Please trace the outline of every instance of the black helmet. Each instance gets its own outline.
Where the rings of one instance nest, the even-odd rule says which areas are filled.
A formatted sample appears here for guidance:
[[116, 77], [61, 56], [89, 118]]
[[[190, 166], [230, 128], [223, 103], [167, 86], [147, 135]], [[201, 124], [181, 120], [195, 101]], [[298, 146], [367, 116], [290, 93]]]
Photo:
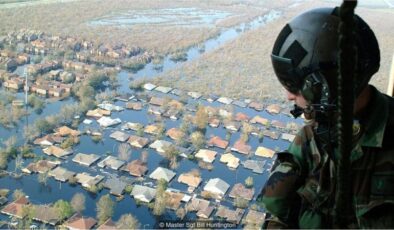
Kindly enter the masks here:
[[[307, 101], [313, 104], [329, 103], [333, 104], [336, 96], [336, 81], [338, 62], [338, 29], [340, 21], [339, 14], [339, 8], [318, 8], [306, 12], [296, 17], [284, 27], [278, 36], [274, 45], [271, 57], [274, 70], [280, 82], [289, 92], [296, 93], [301, 92]], [[366, 87], [372, 75], [379, 70], [380, 56], [379, 47], [375, 36], [373, 32], [369, 27], [359, 16], [355, 15], [356, 35], [356, 44], [358, 55], [356, 79], [355, 80], [355, 91], [357, 95]]]

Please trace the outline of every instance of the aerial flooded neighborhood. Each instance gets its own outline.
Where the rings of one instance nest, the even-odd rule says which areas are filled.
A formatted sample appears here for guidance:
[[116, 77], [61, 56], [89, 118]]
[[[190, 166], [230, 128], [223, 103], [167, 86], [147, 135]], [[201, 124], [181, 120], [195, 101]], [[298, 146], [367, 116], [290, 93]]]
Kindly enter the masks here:
[[[286, 150], [305, 121], [301, 118], [294, 119], [290, 112], [293, 105], [288, 102], [270, 66], [269, 53], [276, 35], [286, 20], [307, 9], [318, 6], [334, 6], [338, 1], [281, 0], [277, 1], [176, 1], [152, 1], [126, 0], [114, 1], [0, 0], [0, 229], [146, 229], [169, 228], [237, 228], [260, 229], [267, 214], [256, 200], [268, 177], [277, 153]], [[371, 18], [373, 23], [378, 23], [381, 18], [374, 18], [378, 10], [380, 17], [390, 18], [393, 12], [366, 4], [359, 12]], [[374, 83], [378, 87], [386, 87], [390, 61], [381, 63], [383, 70]], [[383, 38], [393, 36], [393, 32], [382, 25], [378, 31]], [[394, 51], [394, 42], [389, 39], [384, 41], [390, 49]], [[381, 55], [391, 56], [390, 51]]]

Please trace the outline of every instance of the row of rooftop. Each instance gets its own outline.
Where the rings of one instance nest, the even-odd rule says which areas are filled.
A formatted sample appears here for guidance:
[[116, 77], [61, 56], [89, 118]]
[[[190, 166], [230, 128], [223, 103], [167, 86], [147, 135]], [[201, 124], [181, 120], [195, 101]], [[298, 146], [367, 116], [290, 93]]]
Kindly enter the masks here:
[[[61, 227], [68, 229], [116, 229], [116, 223], [110, 218], [100, 225], [98, 225], [98, 221], [92, 217], [83, 216], [79, 213], [75, 213], [70, 217], [63, 220], [57, 211], [53, 204], [32, 204], [28, 198], [29, 197], [21, 197], [7, 205], [1, 209], [1, 213], [18, 219], [22, 219], [24, 214], [23, 211], [26, 207], [34, 208], [35, 211], [33, 215], [32, 219], [36, 221], [54, 226]], [[216, 206], [212, 204], [207, 200], [195, 197], [190, 197], [186, 198], [179, 193], [168, 190], [166, 192], [170, 198], [166, 205], [170, 209], [175, 210], [179, 203], [186, 203], [185, 205], [188, 211], [195, 212], [198, 217], [202, 219], [207, 219], [213, 217], [224, 219], [226, 221], [231, 223], [257, 226], [261, 227], [265, 219], [265, 213], [249, 209], [247, 214], [245, 215], [246, 210], [238, 208], [234, 210], [223, 205]], [[142, 188], [135, 186], [134, 190], [142, 191]], [[212, 214], [216, 210], [215, 215]]]

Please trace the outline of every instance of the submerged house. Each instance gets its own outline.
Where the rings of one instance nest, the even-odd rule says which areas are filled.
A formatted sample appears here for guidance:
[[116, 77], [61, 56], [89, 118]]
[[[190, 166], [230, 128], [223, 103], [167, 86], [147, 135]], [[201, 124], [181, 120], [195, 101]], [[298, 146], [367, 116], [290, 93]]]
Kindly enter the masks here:
[[88, 167], [92, 165], [94, 163], [100, 159], [100, 156], [99, 156], [95, 154], [89, 154], [79, 153], [71, 160], [77, 163]]
[[151, 91], [156, 88], [156, 85], [149, 83], [147, 83], [143, 85], [143, 88], [146, 90]]
[[281, 138], [284, 140], [291, 142], [293, 142], [295, 138], [295, 135], [287, 133], [282, 133]]
[[281, 110], [281, 106], [278, 104], [270, 104], [272, 105], [268, 105], [266, 108], [267, 112], [271, 113], [272, 114], [279, 114]]
[[234, 143], [233, 147], [231, 147], [231, 150], [239, 153], [244, 154], [246, 155], [250, 153], [252, 148], [251, 146], [246, 144], [244, 141], [240, 140], [239, 140]]
[[200, 149], [195, 155], [195, 157], [204, 161], [204, 162], [211, 163], [215, 160], [215, 156], [217, 155], [217, 152], [212, 150], [204, 149]]
[[217, 101], [223, 104], [229, 105], [230, 104], [234, 101], [233, 100], [229, 98], [225, 97], [221, 97], [217, 99]]
[[64, 226], [70, 230], [90, 229], [91, 229], [97, 224], [97, 220], [91, 217], [83, 217], [81, 214], [77, 213], [76, 213], [66, 221], [63, 225]]
[[149, 147], [154, 149], [159, 153], [164, 153], [166, 148], [167, 148], [172, 145], [172, 143], [164, 140], [158, 140], [154, 141], [151, 145], [150, 143]]
[[247, 160], [243, 162], [243, 166], [248, 169], [251, 169], [253, 172], [261, 174], [261, 172], [262, 174], [264, 169], [263, 169], [265, 162], [266, 161], [249, 160]]
[[201, 218], [208, 219], [211, 215], [215, 209], [213, 205], [211, 205], [210, 201], [207, 200], [194, 197], [193, 197], [191, 201], [191, 202], [188, 203], [187, 209], [191, 211], [197, 211], [197, 213], [196, 215]]
[[115, 157], [111, 156], [107, 156], [104, 160], [100, 161], [97, 165], [102, 168], [106, 168], [104, 167], [110, 168], [114, 170], [119, 170], [125, 163], [124, 161], [120, 160]]
[[121, 119], [117, 118], [113, 119], [109, 117], [102, 117], [96, 121], [98, 122], [100, 126], [105, 127], [113, 126], [121, 123]]
[[149, 175], [149, 179], [150, 178], [157, 180], [163, 179], [168, 182], [169, 182], [175, 177], [176, 173], [171, 170], [162, 167], [158, 167]]
[[220, 162], [227, 164], [228, 167], [236, 169], [239, 165], [240, 159], [234, 156], [234, 155], [230, 153], [226, 153], [222, 155], [221, 154]]
[[87, 117], [97, 118], [98, 119], [104, 116], [109, 116], [111, 115], [111, 111], [100, 109], [99, 108], [92, 110], [88, 110], [86, 114]]
[[219, 136], [213, 136], [207, 143], [207, 145], [211, 147], [214, 146], [222, 149], [226, 149], [228, 146], [229, 142], [220, 138]]
[[110, 189], [110, 194], [117, 196], [121, 196], [122, 195], [127, 184], [119, 179], [120, 178], [113, 177], [109, 177], [104, 183], [104, 187]]
[[56, 144], [62, 143], [61, 142], [65, 139], [62, 137], [50, 134], [49, 134], [45, 136], [40, 138], [35, 139], [33, 143], [36, 145], [49, 146]]
[[76, 172], [73, 172], [61, 167], [56, 167], [56, 168], [49, 172], [48, 175], [53, 177], [57, 180], [63, 182], [65, 182], [69, 180], [69, 179], [74, 177], [75, 173]]
[[253, 199], [254, 193], [254, 188], [246, 188], [243, 184], [239, 183], [238, 183], [236, 184], [235, 184], [230, 192], [229, 197], [234, 198], [240, 197], [244, 199], [249, 200], [249, 201]]
[[128, 138], [128, 142], [132, 147], [139, 148], [143, 148], [149, 143], [149, 139], [147, 138], [137, 136], [133, 135], [130, 135], [129, 140]]
[[80, 134], [81, 133], [77, 130], [72, 129], [66, 126], [63, 126], [58, 128], [54, 131], [56, 132], [55, 135], [64, 136], [70, 136], [68, 135], [75, 136], [79, 136]]
[[210, 179], [206, 185], [204, 187], [204, 191], [207, 191], [222, 196], [226, 193], [230, 186], [230, 185], [221, 179], [219, 178], [213, 178], [215, 179]]
[[30, 203], [27, 197], [24, 196], [10, 203], [3, 208], [0, 212], [6, 215], [13, 216], [13, 217], [22, 218], [23, 216], [23, 211], [24, 207], [28, 205]]
[[185, 194], [179, 192], [175, 192], [168, 190], [166, 190], [166, 194], [168, 194], [168, 198], [169, 197], [166, 202], [166, 207], [173, 210], [178, 210], [181, 205], [181, 204], [185, 197]]
[[43, 152], [48, 155], [52, 155], [59, 158], [62, 158], [68, 155], [70, 155], [74, 152], [71, 150], [65, 150], [59, 147], [53, 145], [43, 149]]
[[251, 209], [249, 209], [248, 213], [243, 220], [243, 222], [245, 225], [246, 230], [250, 224], [251, 227], [256, 227], [260, 228], [263, 226], [266, 216], [267, 215], [263, 212], [256, 211]]
[[239, 224], [246, 210], [238, 208], [236, 210], [232, 210], [226, 206], [220, 205], [216, 213], [215, 212], [215, 216], [225, 219], [228, 222]]
[[166, 135], [170, 137], [171, 139], [175, 140], [179, 140], [184, 138], [185, 136], [184, 132], [179, 129], [174, 127], [174, 128], [169, 129], [166, 133]]
[[112, 133], [111, 132], [110, 137], [120, 142], [124, 142], [131, 136], [128, 134], [120, 131], [116, 131]]
[[268, 126], [270, 123], [268, 119], [261, 117], [257, 115], [258, 116], [253, 117], [250, 121], [250, 123], [255, 124], [257, 123], [265, 126]]
[[143, 106], [144, 105], [140, 102], [128, 102], [128, 104], [127, 102], [125, 106], [127, 110], [128, 109], [135, 110], [137, 111], [142, 110]]
[[124, 167], [121, 169], [124, 171], [130, 172], [128, 173], [133, 176], [140, 177], [144, 175], [148, 170], [146, 163], [142, 162], [141, 160], [137, 159], [138, 160], [134, 160], [129, 163]]
[[193, 187], [194, 188], [198, 187], [202, 180], [200, 176], [192, 174], [193, 173], [182, 173], [178, 178], [178, 182], [181, 183], [187, 184], [189, 187]]
[[134, 185], [131, 195], [132, 197], [133, 195], [134, 199], [149, 203], [150, 202], [155, 198], [156, 194], [156, 189], [151, 188], [146, 186], [136, 185]]
[[172, 90], [172, 88], [163, 86], [159, 86], [154, 89], [154, 90], [162, 93], [167, 94]]
[[264, 105], [260, 103], [256, 102], [251, 102], [250, 104], [249, 102], [249, 107], [257, 111], [262, 111], [264, 109]]
[[45, 173], [51, 170], [58, 165], [58, 163], [46, 160], [38, 160], [40, 161], [30, 163], [27, 167], [22, 169], [22, 171], [29, 174], [34, 173]]
[[256, 150], [255, 155], [267, 158], [272, 158], [274, 156], [275, 152], [275, 151], [265, 147], [261, 146], [259, 146]]
[[37, 221], [55, 226], [57, 224], [62, 220], [60, 214], [59, 216], [59, 212], [51, 205], [34, 205], [34, 214], [32, 219]]
[[104, 178], [103, 176], [99, 175], [94, 176], [94, 177], [85, 172], [81, 173], [79, 173], [74, 177], [76, 178], [78, 183], [80, 183], [83, 187], [88, 188], [92, 188], [90, 187], [95, 186], [103, 180]]

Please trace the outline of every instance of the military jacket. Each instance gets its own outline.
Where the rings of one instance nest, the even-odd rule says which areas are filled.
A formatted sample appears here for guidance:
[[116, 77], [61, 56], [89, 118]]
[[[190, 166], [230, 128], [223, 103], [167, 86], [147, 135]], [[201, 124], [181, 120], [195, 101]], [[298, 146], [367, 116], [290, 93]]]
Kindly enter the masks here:
[[[288, 153], [279, 153], [269, 178], [261, 193], [257, 199], [272, 216], [267, 223], [268, 228], [273, 227], [300, 228], [335, 228], [333, 221], [335, 205], [335, 189], [336, 177], [335, 166], [338, 153], [334, 150], [334, 156], [330, 156], [327, 152], [318, 148], [313, 129], [313, 125], [306, 125], [300, 130], [295, 139], [288, 149]], [[349, 228], [394, 228], [394, 99], [384, 95], [372, 87], [371, 99], [364, 116], [360, 122], [360, 126], [354, 129], [354, 138], [353, 149], [351, 153], [351, 169], [352, 207], [352, 214], [348, 216]]]

